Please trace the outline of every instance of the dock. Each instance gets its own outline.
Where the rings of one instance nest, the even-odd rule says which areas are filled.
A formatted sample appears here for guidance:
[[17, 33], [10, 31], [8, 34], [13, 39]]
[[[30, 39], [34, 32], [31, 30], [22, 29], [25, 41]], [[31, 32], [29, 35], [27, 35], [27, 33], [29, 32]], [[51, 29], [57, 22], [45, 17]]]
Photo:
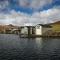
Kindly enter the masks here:
[[45, 38], [60, 38], [60, 36], [56, 36], [52, 35], [51, 36], [47, 35], [48, 36], [44, 35], [36, 35], [30, 34], [32, 35], [23, 34], [18, 35], [22, 38], [36, 38], [40, 37]]

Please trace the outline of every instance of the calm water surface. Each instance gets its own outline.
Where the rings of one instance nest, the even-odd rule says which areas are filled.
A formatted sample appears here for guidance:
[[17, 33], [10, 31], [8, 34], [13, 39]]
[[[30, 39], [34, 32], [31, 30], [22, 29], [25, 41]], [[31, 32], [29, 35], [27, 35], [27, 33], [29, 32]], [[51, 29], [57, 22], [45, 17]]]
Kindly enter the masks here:
[[0, 34], [0, 60], [60, 60], [60, 38], [29, 38], [31, 39], [27, 38], [21, 38], [17, 35], [10, 34], [12, 35], [6, 34], [8, 35], [4, 34]]

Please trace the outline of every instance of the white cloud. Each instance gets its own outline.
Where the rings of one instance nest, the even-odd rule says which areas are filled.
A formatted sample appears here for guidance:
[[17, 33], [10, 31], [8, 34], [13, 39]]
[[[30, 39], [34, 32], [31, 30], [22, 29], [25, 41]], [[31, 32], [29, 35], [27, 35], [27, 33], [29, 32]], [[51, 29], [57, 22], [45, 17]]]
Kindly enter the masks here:
[[24, 7], [28, 7], [30, 3], [28, 0], [19, 0], [19, 5]]
[[28, 22], [29, 15], [19, 12], [17, 12], [14, 10], [13, 10], [9, 13], [11, 14], [0, 14], [0, 24], [12, 24], [17, 25], [21, 25]]
[[9, 4], [8, 0], [3, 0], [5, 1], [0, 1], [0, 9], [5, 9]]
[[60, 8], [58, 8], [54, 7], [54, 8], [42, 11], [33, 13], [32, 15], [26, 14], [21, 12], [17, 12], [14, 10], [11, 11], [10, 14], [0, 14], [0, 24], [11, 24], [18, 25], [22, 25], [26, 23], [32, 23], [34, 24], [41, 23], [39, 24], [44, 23], [42, 24], [46, 23], [49, 23], [57, 21], [60, 21]]
[[38, 23], [51, 23], [59, 20], [60, 22], [60, 9], [56, 8], [51, 8], [53, 9], [50, 9], [43, 11], [35, 13], [32, 15], [31, 22], [32, 22], [35, 23], [33, 22]]
[[27, 0], [19, 0], [19, 2], [20, 6], [29, 7], [34, 9], [38, 9], [43, 7], [48, 4], [51, 4], [53, 0], [29, 0], [31, 1]]
[[33, 0], [31, 4], [31, 7], [36, 9], [41, 8], [48, 4], [51, 4], [52, 2], [52, 0]]

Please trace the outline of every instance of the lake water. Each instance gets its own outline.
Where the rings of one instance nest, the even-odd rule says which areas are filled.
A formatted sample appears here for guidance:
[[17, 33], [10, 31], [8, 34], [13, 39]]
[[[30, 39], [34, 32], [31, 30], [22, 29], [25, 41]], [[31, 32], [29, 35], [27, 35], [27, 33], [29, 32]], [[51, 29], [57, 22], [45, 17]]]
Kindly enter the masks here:
[[8, 35], [4, 34], [0, 34], [0, 60], [60, 60], [60, 38], [21, 38], [17, 35], [9, 34], [11, 35], [7, 34]]

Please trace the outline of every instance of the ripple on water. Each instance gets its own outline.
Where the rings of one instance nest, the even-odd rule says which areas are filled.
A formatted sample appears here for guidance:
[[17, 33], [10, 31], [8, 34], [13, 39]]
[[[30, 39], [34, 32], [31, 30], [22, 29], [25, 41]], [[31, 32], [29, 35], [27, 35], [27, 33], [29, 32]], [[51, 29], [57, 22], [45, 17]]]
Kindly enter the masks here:
[[56, 38], [29, 38], [31, 39], [27, 38], [21, 38], [17, 35], [11, 34], [0, 34], [0, 60], [59, 60], [60, 58], [60, 39]]

